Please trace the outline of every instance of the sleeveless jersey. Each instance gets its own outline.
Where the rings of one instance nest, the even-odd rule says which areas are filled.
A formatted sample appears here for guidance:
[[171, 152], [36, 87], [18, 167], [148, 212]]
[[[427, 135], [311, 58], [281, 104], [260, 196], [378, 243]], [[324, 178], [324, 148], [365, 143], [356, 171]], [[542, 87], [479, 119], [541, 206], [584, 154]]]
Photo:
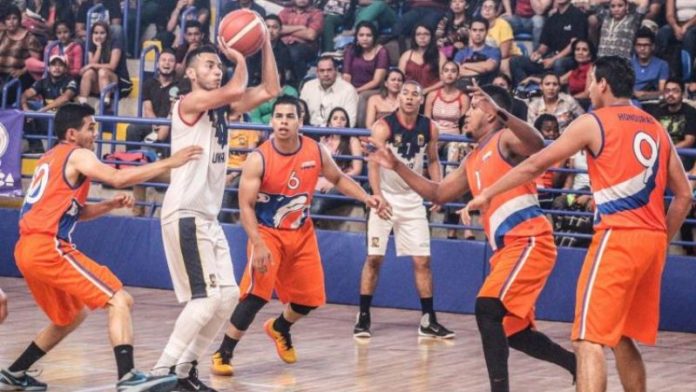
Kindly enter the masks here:
[[[386, 142], [386, 146], [391, 149], [397, 158], [410, 168], [418, 172], [423, 168], [424, 158], [427, 151], [427, 146], [431, 138], [431, 120], [418, 114], [414, 127], [409, 128], [402, 124], [397, 115], [398, 110], [383, 118], [390, 131], [390, 135]], [[423, 199], [407, 185], [405, 181], [393, 171], [379, 167], [381, 188], [388, 202], [395, 208], [412, 208], [422, 205]]]
[[39, 233], [54, 236], [64, 241], [71, 242], [71, 234], [77, 222], [88, 195], [90, 182], [86, 177], [81, 176], [77, 184], [72, 185], [67, 182], [64, 170], [71, 153], [80, 147], [73, 144], [60, 143], [50, 150], [39, 159], [20, 212], [19, 226], [21, 235], [35, 234]]
[[432, 118], [438, 125], [440, 133], [455, 134], [455, 135], [460, 133], [459, 126], [459, 119], [464, 115], [460, 99], [462, 94], [461, 92], [454, 98], [450, 100], [445, 100], [442, 96], [442, 89], [437, 89], [435, 97], [433, 101], [432, 114]]
[[317, 181], [322, 171], [322, 164], [320, 146], [316, 141], [304, 136], [300, 136], [300, 147], [295, 153], [285, 154], [278, 151], [275, 147], [272, 139], [262, 144], [257, 150], [263, 158], [263, 176], [255, 208], [256, 216], [260, 225], [276, 229], [295, 230], [301, 228], [307, 219]]
[[229, 152], [228, 143], [228, 135], [225, 118], [226, 107], [200, 113], [198, 119], [189, 124], [181, 118], [179, 107], [185, 96], [173, 104], [172, 113], [171, 140], [171, 152], [174, 153], [188, 146], [197, 145], [203, 148], [203, 153], [198, 159], [190, 161], [182, 166], [171, 171], [171, 182], [163, 201], [161, 217], [162, 221], [166, 221], [183, 217], [198, 217], [208, 220], [215, 220], [220, 210], [225, 187], [226, 171]]
[[604, 142], [596, 157], [591, 152], [587, 154], [588, 173], [590, 178], [590, 184], [596, 205], [594, 229], [628, 228], [649, 229], [666, 231], [666, 225], [664, 199], [671, 146], [670, 138], [660, 124], [653, 117], [641, 110], [632, 106], [613, 106], [596, 110], [592, 114], [599, 122]]
[[[551, 225], [543, 214], [539, 205], [536, 184], [532, 181], [495, 196], [490, 202], [489, 208], [482, 215], [481, 221], [493, 251], [505, 246], [509, 239], [517, 237], [530, 237], [552, 233]], [[500, 151], [499, 143], [503, 131], [497, 131], [488, 140], [478, 145], [469, 155], [466, 162], [466, 175], [473, 196], [477, 196], [484, 189], [495, 183], [499, 178], [512, 169], [514, 165], [507, 161]]]

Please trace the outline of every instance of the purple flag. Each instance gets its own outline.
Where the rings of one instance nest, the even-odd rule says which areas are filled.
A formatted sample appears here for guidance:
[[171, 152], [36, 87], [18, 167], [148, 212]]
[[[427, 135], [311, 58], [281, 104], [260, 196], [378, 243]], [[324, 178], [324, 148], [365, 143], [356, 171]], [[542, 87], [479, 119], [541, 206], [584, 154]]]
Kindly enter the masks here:
[[0, 110], [0, 195], [5, 196], [20, 196], [22, 193], [21, 170], [21, 155], [23, 132], [24, 116], [23, 112], [16, 110]]

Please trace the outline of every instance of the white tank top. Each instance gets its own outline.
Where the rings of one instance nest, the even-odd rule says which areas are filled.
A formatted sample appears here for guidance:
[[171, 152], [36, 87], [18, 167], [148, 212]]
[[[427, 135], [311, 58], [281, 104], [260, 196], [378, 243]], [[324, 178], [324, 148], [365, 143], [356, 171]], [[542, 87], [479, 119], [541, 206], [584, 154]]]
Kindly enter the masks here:
[[226, 108], [217, 109], [202, 113], [194, 123], [188, 124], [181, 118], [179, 108], [182, 101], [187, 97], [183, 97], [174, 104], [172, 109], [171, 148], [172, 154], [188, 146], [197, 145], [203, 147], [203, 153], [198, 159], [190, 161], [182, 166], [171, 171], [171, 183], [165, 195], [162, 207], [161, 220], [165, 222], [185, 217], [198, 217], [208, 220], [216, 220], [220, 211], [225, 185], [227, 163], [229, 151], [227, 129], [225, 125], [225, 114]]

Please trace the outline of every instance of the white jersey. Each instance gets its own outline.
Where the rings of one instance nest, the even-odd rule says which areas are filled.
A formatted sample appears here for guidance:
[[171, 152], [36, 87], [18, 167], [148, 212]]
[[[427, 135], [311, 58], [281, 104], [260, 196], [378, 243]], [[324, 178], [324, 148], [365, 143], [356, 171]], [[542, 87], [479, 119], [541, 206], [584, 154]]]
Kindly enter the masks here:
[[165, 222], [185, 217], [197, 217], [208, 220], [216, 220], [221, 207], [225, 187], [227, 163], [229, 151], [227, 129], [225, 123], [225, 108], [203, 112], [196, 121], [190, 124], [185, 122], [180, 115], [179, 109], [181, 102], [187, 97], [183, 97], [173, 104], [172, 113], [171, 138], [171, 150], [172, 154], [188, 146], [197, 145], [203, 148], [203, 153], [198, 159], [190, 161], [178, 168], [171, 170], [171, 183], [165, 195], [162, 207], [161, 221]]

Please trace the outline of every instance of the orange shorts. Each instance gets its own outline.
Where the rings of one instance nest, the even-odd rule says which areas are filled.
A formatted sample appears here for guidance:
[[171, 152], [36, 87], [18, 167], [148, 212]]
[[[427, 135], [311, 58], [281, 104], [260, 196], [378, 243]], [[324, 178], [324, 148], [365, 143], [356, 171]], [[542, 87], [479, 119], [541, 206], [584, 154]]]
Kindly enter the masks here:
[[533, 237], [521, 237], [506, 245], [490, 258], [491, 270], [479, 292], [478, 297], [500, 298], [509, 314], [503, 319], [503, 324], [507, 337], [525, 329], [529, 326], [534, 326], [534, 305], [548, 278], [554, 266], [557, 251], [551, 234]]
[[572, 333], [572, 340], [585, 340], [615, 348], [623, 335], [648, 344], [655, 344], [659, 320], [660, 283], [668, 246], [666, 234], [652, 230], [626, 229], [597, 230], [588, 251], [577, 284], [575, 316]]
[[69, 325], [86, 305], [91, 309], [104, 307], [114, 294], [122, 288], [122, 284], [108, 268], [100, 265], [77, 250], [73, 244], [57, 239], [52, 236], [39, 234], [21, 236], [16, 245], [14, 254], [16, 262], [36, 302], [54, 324], [61, 326]]
[[263, 227], [259, 227], [260, 236], [271, 253], [271, 266], [264, 274], [253, 269], [251, 260], [252, 247], [249, 242], [247, 249], [248, 262], [240, 284], [241, 300], [250, 294], [257, 296], [266, 300], [270, 300], [274, 288], [281, 302], [309, 306], [322, 306], [325, 302], [324, 276], [316, 237], [312, 222], [308, 221], [299, 230], [279, 230]]

